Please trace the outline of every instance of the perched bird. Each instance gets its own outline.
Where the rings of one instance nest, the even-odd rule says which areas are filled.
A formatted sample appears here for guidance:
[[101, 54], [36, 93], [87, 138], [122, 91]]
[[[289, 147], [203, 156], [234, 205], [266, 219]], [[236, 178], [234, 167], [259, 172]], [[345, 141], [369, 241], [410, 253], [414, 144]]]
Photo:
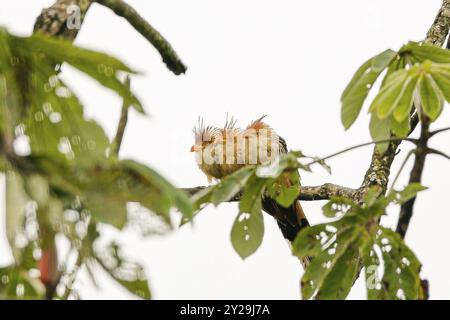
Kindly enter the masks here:
[[[213, 179], [220, 180], [247, 165], [268, 164], [281, 153], [287, 153], [287, 146], [285, 140], [276, 133], [277, 132], [262, 120], [266, 117], [262, 116], [243, 129], [236, 128], [236, 120], [227, 118], [225, 125], [221, 129], [210, 126], [204, 126], [202, 118], [194, 129], [195, 143], [190, 150], [195, 153], [199, 167], [206, 175], [210, 183]], [[264, 195], [262, 201], [264, 211], [274, 217], [284, 236], [288, 241], [292, 242], [300, 230], [309, 225], [299, 201], [295, 201], [292, 205], [286, 208], [277, 203], [274, 199]], [[286, 178], [285, 184], [290, 187], [292, 182]], [[301, 263], [307, 265], [309, 258]]]

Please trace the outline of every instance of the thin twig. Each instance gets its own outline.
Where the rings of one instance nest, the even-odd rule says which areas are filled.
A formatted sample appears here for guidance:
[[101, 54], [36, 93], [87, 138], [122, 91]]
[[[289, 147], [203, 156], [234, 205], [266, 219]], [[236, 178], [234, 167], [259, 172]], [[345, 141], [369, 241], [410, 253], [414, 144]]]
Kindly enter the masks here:
[[399, 169], [399, 170], [396, 175], [392, 183], [391, 187], [391, 191], [393, 191], [395, 188], [395, 186], [402, 172], [411, 156], [414, 154], [415, 150], [410, 150], [404, 160]]
[[143, 36], [157, 49], [166, 65], [174, 74], [178, 75], [186, 72], [187, 68], [178, 56], [177, 54], [168, 41], [135, 10], [135, 9], [125, 2], [121, 0], [93, 0], [96, 2], [114, 11], [117, 15], [124, 18]]
[[416, 144], [418, 143], [418, 140], [413, 138], [407, 138], [391, 137], [393, 138], [381, 140], [368, 142], [359, 144], [342, 150], [331, 154], [327, 156], [310, 162], [310, 163], [306, 164], [307, 166], [320, 162], [324, 161], [337, 156], [356, 149], [367, 146], [377, 144], [387, 143], [390, 142], [407, 141]]
[[429, 136], [431, 137], [435, 135], [443, 132], [448, 131], [450, 130], [450, 127], [446, 127], [444, 128], [438, 129], [430, 132]]
[[[117, 156], [118, 156], [122, 142], [124, 134], [128, 120], [128, 110], [130, 106], [126, 101], [126, 99], [124, 99], [121, 111], [121, 115], [120, 118], [115, 137], [113, 140], [112, 145], [112, 153]], [[131, 84], [129, 83], [131, 82], [129, 76], [127, 76], [124, 83], [128, 90], [129, 89], [130, 89]]]
[[448, 155], [445, 153], [441, 151], [431, 148], [427, 148], [428, 153], [433, 154], [439, 155], [443, 157], [448, 160], [450, 160], [450, 155]]

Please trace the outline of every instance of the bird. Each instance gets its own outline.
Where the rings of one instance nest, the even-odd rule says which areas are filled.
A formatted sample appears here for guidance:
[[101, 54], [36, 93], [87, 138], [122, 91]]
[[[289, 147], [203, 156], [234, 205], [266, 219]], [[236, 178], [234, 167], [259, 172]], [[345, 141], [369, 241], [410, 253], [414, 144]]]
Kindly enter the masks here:
[[[206, 176], [210, 183], [215, 180], [219, 182], [225, 177], [246, 166], [266, 164], [280, 154], [288, 152], [286, 141], [270, 126], [264, 121], [266, 114], [251, 122], [245, 129], [236, 127], [237, 122], [233, 117], [227, 118], [224, 127], [205, 126], [202, 118], [199, 118], [198, 123], [193, 130], [195, 142], [190, 151], [195, 153], [197, 162], [200, 169]], [[263, 195], [262, 202], [264, 211], [274, 217], [285, 239], [292, 244], [300, 230], [309, 226], [304, 210], [298, 200], [288, 207], [282, 206], [274, 199], [267, 195]], [[310, 261], [309, 257], [300, 260], [305, 269]], [[286, 177], [283, 182], [289, 187], [293, 182]], [[260, 149], [266, 152], [261, 153]]]

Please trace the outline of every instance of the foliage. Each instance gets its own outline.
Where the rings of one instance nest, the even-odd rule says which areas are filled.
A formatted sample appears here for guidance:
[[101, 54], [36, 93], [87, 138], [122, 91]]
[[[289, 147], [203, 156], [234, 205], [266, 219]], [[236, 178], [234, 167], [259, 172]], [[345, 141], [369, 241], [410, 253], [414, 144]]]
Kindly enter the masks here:
[[[391, 204], [402, 204], [424, 188], [416, 183], [408, 186], [401, 192], [394, 191], [385, 197], [379, 198], [377, 189], [372, 188], [366, 196], [362, 205], [355, 203], [349, 199], [336, 197], [330, 200], [323, 208], [323, 212], [326, 217], [333, 218], [333, 221], [306, 228], [301, 231], [293, 244], [293, 253], [299, 257], [313, 257], [312, 262], [305, 271], [301, 281], [303, 299], [343, 299], [348, 295], [359, 272], [361, 262], [365, 269], [368, 298], [373, 299], [417, 299], [423, 295], [419, 275], [421, 265], [413, 253], [404, 243], [400, 236], [391, 230], [378, 225], [379, 218], [385, 214], [387, 206]], [[382, 279], [379, 277], [380, 267], [384, 270]]]
[[[144, 298], [150, 298], [145, 272], [136, 264], [127, 262], [120, 257], [118, 246], [113, 246], [107, 251], [115, 262], [114, 267], [98, 257], [93, 249], [85, 248], [94, 246], [97, 236], [92, 236], [101, 222], [121, 229], [127, 225], [130, 203], [139, 204], [141, 211], [160, 216], [165, 225], [171, 227], [170, 208], [176, 208], [188, 219], [194, 210], [191, 201], [151, 168], [131, 160], [119, 160], [115, 154], [111, 154], [111, 144], [101, 127], [95, 121], [86, 119], [83, 113], [83, 107], [75, 95], [59, 77], [60, 64], [65, 61], [115, 92], [139, 112], [144, 113], [138, 98], [120, 81], [121, 73], [134, 73], [130, 68], [118, 60], [105, 54], [76, 47], [68, 42], [39, 35], [28, 37], [17, 37], [8, 33], [5, 29], [0, 29], [0, 144], [3, 156], [1, 170], [7, 174], [7, 214], [8, 238], [14, 254], [15, 261], [14, 265], [1, 269], [0, 295], [8, 297], [44, 297], [45, 289], [40, 281], [36, 263], [41, 258], [39, 253], [48, 250], [49, 243], [53, 243], [56, 234], [63, 234], [70, 240], [72, 249], [79, 257], [79, 264], [95, 260], [115, 279], [127, 289]], [[18, 141], [26, 142], [27, 147], [23, 151], [17, 148]], [[32, 246], [34, 254], [29, 254]]]
[[[420, 119], [435, 121], [441, 113], [444, 101], [450, 102], [450, 51], [427, 43], [408, 42], [397, 53], [389, 49], [370, 59], [359, 68], [344, 91], [341, 98], [342, 106], [341, 118], [343, 125], [347, 130], [357, 118], [369, 92], [380, 75], [385, 71], [385, 75], [379, 92], [371, 103], [369, 110], [371, 114], [370, 130], [373, 141], [388, 140], [392, 134], [401, 138], [407, 137], [411, 131], [409, 117], [415, 110], [421, 115]], [[386, 151], [387, 143], [379, 144], [380, 151]]]
[[[192, 199], [197, 210], [204, 208], [206, 204], [211, 203], [216, 206], [237, 197], [239, 198], [239, 212], [235, 219], [230, 236], [233, 247], [243, 260], [255, 252], [262, 243], [264, 232], [264, 227], [262, 211], [262, 197], [272, 197], [280, 206], [287, 207], [293, 204], [300, 194], [300, 176], [297, 170], [300, 169], [310, 171], [310, 166], [300, 162], [297, 158], [311, 158], [304, 155], [300, 152], [290, 152], [282, 155], [269, 166], [247, 166], [229, 175], [216, 184], [195, 194]], [[328, 166], [323, 162], [318, 162], [323, 166], [328, 170]]]

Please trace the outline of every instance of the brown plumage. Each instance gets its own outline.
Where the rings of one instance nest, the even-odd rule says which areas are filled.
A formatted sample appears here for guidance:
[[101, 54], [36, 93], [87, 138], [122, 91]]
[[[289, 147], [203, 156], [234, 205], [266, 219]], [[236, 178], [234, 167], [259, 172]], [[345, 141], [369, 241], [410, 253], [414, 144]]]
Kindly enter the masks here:
[[[243, 130], [236, 127], [236, 121], [232, 118], [227, 120], [223, 128], [204, 127], [202, 120], [199, 120], [199, 124], [194, 130], [196, 143], [191, 149], [196, 155], [199, 167], [206, 175], [210, 182], [214, 179], [219, 180], [247, 165], [254, 164], [266, 164], [271, 160], [274, 155], [288, 152], [285, 140], [276, 133], [277, 132], [262, 120], [266, 117], [263, 116], [254, 121]], [[264, 211], [274, 217], [281, 230], [284, 237], [291, 242], [293, 241], [300, 230], [309, 225], [299, 201], [297, 201], [287, 208], [280, 205], [272, 198], [265, 196], [262, 199]], [[259, 148], [265, 148], [266, 154], [266, 158], [258, 152]], [[306, 259], [302, 263], [305, 267], [310, 260]], [[256, 144], [257, 148], [250, 148]], [[291, 184], [288, 178], [286, 183]], [[228, 154], [232, 158], [227, 158]]]

